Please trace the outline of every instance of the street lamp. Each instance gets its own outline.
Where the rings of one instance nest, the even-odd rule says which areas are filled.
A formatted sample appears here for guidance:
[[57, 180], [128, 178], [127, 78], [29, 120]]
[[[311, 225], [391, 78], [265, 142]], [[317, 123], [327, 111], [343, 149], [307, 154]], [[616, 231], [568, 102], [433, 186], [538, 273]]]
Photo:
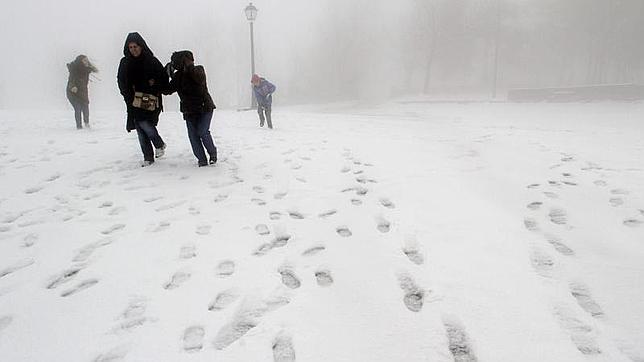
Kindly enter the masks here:
[[[249, 22], [250, 28], [250, 33], [251, 55], [251, 77], [255, 72], [254, 46], [254, 40], [253, 23], [257, 16], [258, 9], [251, 2], [244, 10], [246, 17]], [[251, 92], [251, 107], [254, 108], [258, 105], [254, 95], [254, 92]]]

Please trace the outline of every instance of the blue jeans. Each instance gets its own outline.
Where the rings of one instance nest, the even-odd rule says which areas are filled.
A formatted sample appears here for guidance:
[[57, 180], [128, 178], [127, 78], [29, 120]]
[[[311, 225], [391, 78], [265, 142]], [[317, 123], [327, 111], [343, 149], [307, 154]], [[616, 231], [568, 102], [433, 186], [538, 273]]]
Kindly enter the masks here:
[[191, 114], [185, 115], [188, 135], [194, 155], [198, 160], [199, 165], [203, 166], [208, 164], [208, 160], [206, 157], [206, 151], [210, 157], [210, 159], [216, 161], [217, 157], [217, 150], [212, 138], [209, 130], [213, 114], [213, 111], [205, 113]]
[[74, 109], [76, 125], [77, 128], [80, 129], [82, 128], [81, 117], [82, 112], [83, 119], [86, 126], [89, 126], [89, 104], [81, 101], [73, 101], [69, 100]]
[[153, 120], [135, 120], [136, 131], [137, 131], [139, 142], [144, 156], [144, 160], [147, 161], [154, 162], [154, 151], [152, 145], [156, 148], [162, 148], [165, 144], [163, 140], [159, 134]]

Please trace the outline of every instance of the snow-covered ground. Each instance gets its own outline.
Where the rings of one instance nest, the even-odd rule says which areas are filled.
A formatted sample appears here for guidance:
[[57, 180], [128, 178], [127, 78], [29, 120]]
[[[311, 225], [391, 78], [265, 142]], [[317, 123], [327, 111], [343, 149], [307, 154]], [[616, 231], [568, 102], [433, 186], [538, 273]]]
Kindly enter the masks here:
[[93, 114], [91, 130], [75, 131], [72, 112], [0, 112], [0, 361], [484, 361], [644, 361], [644, 151], [644, 104], [633, 103], [542, 105], [492, 104], [439, 104], [407, 102], [375, 106], [327, 106], [275, 109], [273, 131], [257, 128], [256, 113], [217, 111], [212, 129], [221, 156], [217, 166], [197, 169], [179, 113], [165, 113], [159, 128], [168, 145], [167, 154], [151, 167], [139, 168], [141, 157], [135, 133], [125, 134], [122, 112]]

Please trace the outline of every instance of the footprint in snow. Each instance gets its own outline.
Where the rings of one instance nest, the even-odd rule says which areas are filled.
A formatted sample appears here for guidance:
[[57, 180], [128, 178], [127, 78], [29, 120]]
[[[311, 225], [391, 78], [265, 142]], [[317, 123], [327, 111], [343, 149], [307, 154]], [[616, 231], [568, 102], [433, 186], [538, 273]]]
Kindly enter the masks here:
[[75, 267], [68, 269], [51, 278], [46, 287], [48, 289], [55, 289], [60, 285], [65, 283], [69, 281], [77, 275], [81, 271], [81, 267]]
[[609, 192], [614, 195], [628, 195], [629, 193], [629, 191], [622, 189], [614, 189]]
[[551, 277], [555, 266], [555, 263], [553, 259], [549, 254], [544, 251], [540, 249], [533, 249], [530, 254], [530, 260], [533, 267], [538, 274], [542, 276], [547, 278]]
[[152, 197], [149, 197], [142, 200], [146, 203], [150, 203], [163, 199], [163, 197], [161, 196], [156, 196]]
[[562, 209], [552, 209], [549, 213], [549, 217], [551, 221], [552, 222], [558, 225], [563, 225], [567, 224], [567, 216], [566, 212]]
[[89, 279], [79, 283], [78, 285], [61, 293], [61, 297], [67, 297], [89, 288], [97, 284], [99, 280], [93, 279]]
[[310, 248], [306, 250], [301, 254], [304, 256], [312, 256], [317, 254], [320, 252], [325, 250], [327, 248], [324, 246], [319, 245], [321, 246], [315, 246]]
[[596, 186], [600, 186], [603, 187], [608, 185], [606, 181], [602, 180], [596, 180], [593, 182]]
[[333, 209], [329, 210], [319, 214], [318, 216], [321, 218], [326, 218], [333, 215], [337, 213], [337, 210]]
[[352, 233], [348, 227], [344, 226], [341, 226], [336, 228], [336, 231], [340, 236], [344, 237], [348, 237], [352, 236]]
[[215, 197], [214, 202], [217, 203], [221, 202], [227, 199], [228, 197], [228, 195], [224, 194], [220, 194]]
[[560, 254], [568, 256], [574, 255], [574, 251], [560, 240], [559, 238], [549, 235], [548, 234], [547, 239], [547, 240]]
[[195, 232], [199, 235], [206, 235], [210, 234], [211, 230], [212, 230], [212, 226], [207, 224], [197, 225]]
[[558, 199], [559, 197], [559, 195], [553, 192], [544, 192], [544, 195], [549, 198], [554, 199]]
[[115, 204], [111, 201], [104, 201], [97, 207], [100, 208], [108, 208], [113, 206]]
[[48, 177], [45, 181], [48, 182], [52, 182], [58, 179], [63, 175], [57, 173]]
[[571, 294], [575, 298], [582, 309], [583, 309], [594, 317], [599, 317], [605, 315], [601, 308], [598, 304], [592, 297], [588, 287], [584, 284], [579, 282], [574, 282], [569, 285]]
[[180, 252], [180, 256], [179, 254], [180, 259], [185, 259], [183, 260], [190, 259], [196, 257], [196, 246], [193, 244], [186, 244], [181, 247]]
[[274, 339], [272, 348], [273, 352], [274, 362], [292, 362], [296, 361], [296, 358], [291, 337], [282, 332]]
[[39, 236], [37, 234], [33, 234], [33, 233], [25, 236], [23, 239], [22, 247], [31, 247], [39, 240]]
[[0, 279], [8, 275], [20, 270], [28, 267], [34, 264], [35, 263], [34, 259], [25, 259], [23, 260], [18, 262], [4, 269], [0, 270]]
[[610, 205], [614, 207], [622, 206], [624, 203], [624, 202], [623, 198], [619, 197], [614, 197], [616, 198], [610, 198], [609, 201]]
[[184, 332], [183, 339], [183, 348], [186, 352], [191, 353], [197, 352], [203, 350], [203, 341], [205, 333], [204, 328], [200, 326], [192, 326], [187, 328]]
[[273, 197], [275, 197], [273, 198], [277, 200], [279, 199], [283, 199], [287, 194], [287, 192], [278, 192], [280, 193], [275, 193]]
[[301, 283], [299, 279], [294, 273], [294, 272], [287, 268], [280, 268], [279, 272], [281, 276], [282, 283], [286, 286], [291, 289], [296, 289], [300, 287]]
[[334, 281], [329, 270], [319, 270], [315, 272], [315, 275], [318, 285], [324, 287], [330, 286]]
[[128, 348], [125, 346], [119, 346], [114, 348], [107, 352], [101, 354], [95, 358], [93, 362], [113, 362], [117, 361], [124, 360], [128, 352]]
[[110, 210], [108, 214], [111, 216], [114, 216], [119, 215], [126, 211], [126, 208], [124, 207], [115, 207], [111, 210]]
[[255, 231], [260, 235], [266, 235], [270, 234], [270, 232], [267, 225], [263, 224], [258, 224], [257, 226], [256, 224]]
[[535, 184], [531, 184], [526, 187], [532, 189], [539, 187], [541, 185], [536, 183]]
[[170, 281], [164, 284], [164, 289], [169, 290], [175, 289], [179, 287], [189, 279], [191, 275], [189, 273], [181, 271], [175, 272], [172, 276]]
[[254, 191], [257, 193], [261, 194], [265, 192], [265, 191], [264, 187], [260, 186], [254, 186], [253, 188], [253, 192]]
[[100, 232], [105, 235], [109, 235], [117, 231], [124, 229], [126, 225], [124, 224], [116, 224]]
[[623, 224], [626, 226], [633, 227], [637, 227], [641, 226], [644, 222], [644, 221], [637, 219], [627, 219], [623, 221]]
[[30, 195], [28, 194], [33, 194], [38, 192], [42, 190], [45, 187], [41, 186], [34, 186], [36, 187], [31, 187], [24, 190], [24, 193]]
[[413, 279], [407, 274], [400, 274], [398, 277], [400, 287], [405, 293], [403, 300], [404, 304], [410, 311], [415, 312], [419, 312], [423, 308], [425, 293], [425, 291], [418, 287], [415, 283]]
[[351, 199], [350, 201], [353, 205], [358, 206], [362, 205], [363, 204], [362, 200], [358, 199]]
[[223, 278], [231, 276], [234, 273], [235, 269], [235, 264], [233, 261], [229, 260], [225, 260], [225, 261], [220, 262], [217, 267], [217, 272], [216, 272], [219, 277]]
[[390, 209], [394, 209], [395, 208], [395, 204], [388, 199], [386, 198], [382, 198], [379, 200], [381, 205], [385, 207]]
[[256, 198], [252, 198], [251, 201], [252, 202], [257, 205], [260, 206], [266, 205], [266, 202], [264, 200]]
[[211, 303], [209, 304], [208, 309], [210, 311], [219, 311], [224, 309], [233, 303], [239, 298], [239, 294], [236, 290], [232, 289], [228, 289], [219, 293]]
[[452, 354], [455, 362], [476, 362], [477, 358], [474, 353], [471, 347], [471, 343], [463, 325], [456, 317], [448, 316], [443, 316], [443, 324], [447, 334], [448, 344], [448, 348]]
[[417, 265], [422, 265], [424, 262], [424, 257], [421, 253], [416, 247], [412, 247], [408, 246], [403, 248], [403, 252], [411, 262]]
[[149, 229], [147, 230], [149, 231], [157, 233], [157, 232], [161, 232], [167, 229], [171, 226], [170, 222], [166, 221], [160, 221], [158, 225], [154, 225]]
[[278, 220], [280, 219], [282, 215], [281, 213], [276, 211], [273, 211], [269, 213], [269, 218], [272, 220]]
[[378, 217], [376, 220], [377, 226], [377, 230], [381, 232], [382, 233], [387, 233], [390, 231], [391, 223], [387, 220], [382, 217]]
[[72, 260], [73, 262], [80, 263], [85, 262], [96, 250], [100, 248], [108, 245], [112, 243], [112, 239], [105, 239], [100, 241], [89, 244], [85, 246], [80, 249]]
[[343, 167], [340, 172], [343, 173], [347, 173], [352, 170], [351, 169], [350, 167]]
[[214, 347], [218, 350], [222, 350], [241, 338], [249, 331], [260, 323], [258, 319], [266, 312], [265, 308], [242, 306], [236, 313], [232, 321], [223, 326], [219, 331], [213, 342]]
[[539, 229], [537, 221], [533, 218], [525, 218], [524, 221], [524, 225], [528, 231], [538, 231]]
[[572, 341], [580, 352], [585, 355], [598, 355], [602, 353], [594, 337], [594, 331], [591, 325], [586, 324], [579, 318], [575, 317], [571, 311], [564, 307], [557, 307], [554, 313], [561, 326], [570, 336]]
[[301, 220], [305, 218], [305, 216], [301, 213], [297, 211], [288, 211], [289, 216], [293, 219]]
[[531, 202], [531, 203], [527, 205], [527, 208], [531, 210], [539, 210], [540, 208], [543, 204], [543, 202]]

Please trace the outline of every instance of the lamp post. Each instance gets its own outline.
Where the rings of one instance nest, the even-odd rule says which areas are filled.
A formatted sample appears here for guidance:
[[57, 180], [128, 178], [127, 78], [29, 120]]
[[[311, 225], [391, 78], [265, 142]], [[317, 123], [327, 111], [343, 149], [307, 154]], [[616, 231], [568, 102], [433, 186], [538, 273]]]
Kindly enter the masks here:
[[[249, 22], [250, 28], [250, 35], [251, 57], [251, 77], [255, 72], [254, 46], [254, 39], [253, 24], [257, 16], [258, 9], [251, 2], [244, 10], [246, 17]], [[251, 88], [251, 108], [257, 108], [257, 102], [255, 98], [254, 93]]]

